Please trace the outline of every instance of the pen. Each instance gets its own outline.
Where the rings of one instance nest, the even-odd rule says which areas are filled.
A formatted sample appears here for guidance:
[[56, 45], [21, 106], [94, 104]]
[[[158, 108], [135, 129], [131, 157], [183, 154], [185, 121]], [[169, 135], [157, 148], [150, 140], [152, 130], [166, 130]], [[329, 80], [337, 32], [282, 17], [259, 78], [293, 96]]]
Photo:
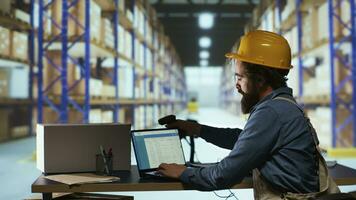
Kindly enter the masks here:
[[103, 148], [101, 144], [100, 146], [100, 152], [103, 158], [103, 160], [105, 168], [107, 175], [109, 175], [109, 171], [106, 159], [105, 155], [106, 156]]
[[110, 148], [108, 154], [110, 156], [112, 156], [112, 148]]

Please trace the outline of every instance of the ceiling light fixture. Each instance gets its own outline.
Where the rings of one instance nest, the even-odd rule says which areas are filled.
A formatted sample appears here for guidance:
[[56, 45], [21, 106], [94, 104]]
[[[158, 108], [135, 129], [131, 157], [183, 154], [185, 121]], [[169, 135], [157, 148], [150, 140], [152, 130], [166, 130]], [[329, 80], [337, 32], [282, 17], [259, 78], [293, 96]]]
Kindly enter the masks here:
[[210, 53], [208, 51], [202, 50], [204, 51], [201, 51], [199, 55], [200, 59], [208, 59], [210, 57]]
[[203, 29], [209, 29], [213, 27], [214, 23], [214, 15], [211, 13], [201, 13], [198, 18], [199, 27]]
[[206, 67], [206, 65], [207, 67], [209, 63], [208, 60], [201, 60], [200, 62], [200, 66]]
[[202, 48], [209, 48], [211, 45], [211, 39], [209, 37], [203, 36], [205, 37], [201, 37], [199, 40], [199, 46]]

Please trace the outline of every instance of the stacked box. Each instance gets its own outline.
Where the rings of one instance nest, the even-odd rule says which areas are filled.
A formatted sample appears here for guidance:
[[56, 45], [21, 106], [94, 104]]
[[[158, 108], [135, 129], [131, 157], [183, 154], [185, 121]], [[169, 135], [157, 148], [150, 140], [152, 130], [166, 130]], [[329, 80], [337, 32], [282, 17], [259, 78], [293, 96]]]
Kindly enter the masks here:
[[1, 40], [0, 47], [0, 55], [5, 56], [10, 56], [10, 30], [6, 28], [0, 26], [0, 42]]
[[[103, 85], [103, 81], [99, 79], [89, 78], [89, 95], [92, 96], [102, 96]], [[85, 94], [85, 81], [86, 80], [82, 79], [73, 90], [69, 93], [70, 95], [79, 96], [84, 96]]]
[[10, 72], [9, 70], [4, 68], [0, 68], [0, 98], [4, 98], [9, 97], [9, 78]]
[[11, 111], [7, 109], [0, 109], [0, 141], [3, 141], [9, 139], [10, 135], [9, 136], [10, 124], [10, 117]]
[[101, 120], [102, 123], [113, 123], [113, 118], [114, 114], [113, 111], [109, 110], [105, 110], [107, 111], [102, 111], [101, 116], [102, 119]]
[[153, 61], [152, 63], [153, 59], [153, 55], [150, 49], [148, 48], [146, 48], [146, 56], [147, 70], [151, 72], [153, 69]]
[[101, 109], [91, 109], [89, 113], [89, 123], [101, 123], [102, 121], [102, 114]]
[[319, 40], [318, 17], [318, 10], [315, 8], [313, 7], [309, 9], [308, 15], [304, 16], [302, 22], [303, 20], [303, 25], [302, 32], [303, 30], [302, 44], [302, 48], [305, 49], [311, 48], [315, 46]]
[[11, 52], [11, 56], [15, 58], [18, 58], [24, 60], [28, 60], [28, 36], [27, 34], [15, 31], [12, 31], [12, 35]]
[[133, 68], [131, 67], [120, 67], [118, 71], [119, 75], [118, 82], [119, 80], [119, 97], [122, 98], [132, 98], [134, 89], [133, 86]]
[[30, 24], [30, 15], [27, 13], [19, 9], [15, 9], [14, 12], [14, 14], [15, 18], [20, 20], [26, 23]]
[[22, 67], [24, 68], [18, 67], [20, 68], [0, 68], [0, 98], [16, 98], [21, 99], [28, 98], [28, 94], [29, 90], [28, 91], [29, 83], [29, 69], [26, 67]]
[[115, 86], [111, 85], [107, 85], [103, 84], [102, 91], [102, 92], [101, 96], [106, 97], [115, 97]]
[[131, 58], [132, 56], [132, 36], [130, 32], [126, 31], [125, 32], [125, 53], [124, 53], [126, 57]]
[[[51, 11], [52, 17], [54, 21], [51, 25], [52, 25], [52, 28], [51, 33], [54, 33], [52, 34], [57, 35], [61, 33], [61, 29], [56, 26], [56, 24], [60, 27], [62, 27], [62, 15], [63, 17], [62, 8], [62, 1], [56, 0], [52, 3]], [[68, 17], [67, 31], [68, 37], [70, 37], [76, 35], [76, 30], [78, 26], [76, 25], [75, 21]], [[78, 15], [76, 7], [75, 8], [74, 6], [69, 9], [70, 16], [71, 14], [74, 18], [75, 17]], [[78, 1], [81, 2], [86, 2], [84, 1]]]
[[120, 25], [117, 25], [118, 29], [118, 40], [119, 42], [117, 51], [120, 53], [125, 55], [125, 42], [128, 42], [126, 41], [125, 40], [125, 32], [126, 32], [124, 28]]
[[113, 29], [110, 20], [106, 18], [102, 18], [101, 21], [101, 41], [105, 44], [103, 45], [107, 46], [111, 48], [114, 48], [114, 40]]
[[29, 132], [29, 126], [25, 125], [21, 125], [23, 126], [16, 126], [11, 128], [10, 132], [11, 138], [18, 138], [28, 136]]
[[[90, 0], [90, 38], [95, 40], [100, 41], [100, 37], [101, 19], [101, 9], [99, 5], [94, 2], [96, 1]], [[80, 23], [83, 24], [85, 23], [85, 1], [79, 1], [78, 8], [78, 15]], [[79, 28], [78, 31], [78, 35], [80, 35], [84, 33], [82, 29]]]
[[119, 0], [119, 5], [118, 6], [119, 10], [123, 12], [125, 9], [125, 1], [121, 0], [120, 2]]
[[14, 1], [10, 0], [1, 0], [0, 3], [0, 11], [5, 14], [11, 14], [12, 2]]
[[294, 1], [286, 1], [286, 4], [281, 14], [282, 21], [283, 21], [287, 20], [290, 15], [296, 10], [296, 2]]

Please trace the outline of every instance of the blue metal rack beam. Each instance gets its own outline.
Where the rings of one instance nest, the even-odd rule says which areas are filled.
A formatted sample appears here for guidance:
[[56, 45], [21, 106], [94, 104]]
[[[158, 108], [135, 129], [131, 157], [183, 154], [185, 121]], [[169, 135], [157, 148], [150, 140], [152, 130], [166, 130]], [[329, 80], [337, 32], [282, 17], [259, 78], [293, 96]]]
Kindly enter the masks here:
[[[339, 135], [344, 129], [347, 126], [351, 123], [353, 124], [353, 146], [356, 147], [356, 114], [355, 110], [356, 100], [356, 90], [355, 92], [356, 84], [356, 30], [355, 19], [356, 15], [355, 6], [355, 0], [349, 0], [350, 8], [350, 14], [351, 18], [350, 23], [344, 22], [336, 10], [340, 7], [342, 0], [328, 0], [329, 22], [329, 41], [331, 65], [331, 99], [332, 121], [332, 146], [336, 147]], [[352, 99], [349, 103], [344, 101], [339, 97], [342, 89], [350, 80], [353, 88], [352, 95]], [[344, 67], [344, 70], [349, 70], [350, 75], [345, 77], [344, 80], [336, 82], [335, 77], [335, 63], [338, 62], [340, 67]], [[342, 45], [349, 41], [351, 44], [351, 54], [349, 60], [346, 60], [340, 57], [337, 52], [339, 51]], [[334, 34], [334, 18], [340, 24], [343, 30], [349, 30], [350, 34], [347, 35], [340, 39], [336, 39], [336, 37]], [[337, 119], [337, 112], [340, 106], [341, 105], [348, 109], [351, 114], [344, 119]]]
[[[148, 81], [147, 72], [148, 65], [147, 60], [147, 48], [148, 48], [146, 43], [147, 37], [147, 29], [146, 25], [148, 25], [145, 23], [147, 19], [147, 17], [145, 14], [144, 19], [144, 37], [145, 42], [143, 43], [144, 49], [144, 80], [143, 78], [144, 84], [144, 99], [147, 100], [147, 79]], [[144, 127], [147, 127], [147, 104], [145, 104], [144, 107]]]
[[[114, 1], [115, 5], [115, 11], [113, 15], [114, 29], [114, 45], [115, 51], [118, 51], [119, 41], [118, 35], [119, 29], [118, 31], [119, 19], [119, 13], [118, 15], [119, 9], [118, 11], [119, 0], [116, 0]], [[119, 65], [118, 54], [116, 53], [114, 60], [114, 68], [113, 83], [115, 87], [115, 98], [118, 102], [119, 98], [119, 93], [118, 74], [118, 69]], [[119, 121], [119, 116], [118, 114], [119, 110], [119, 106], [120, 105], [116, 104], [114, 106], [114, 117], [113, 121], [116, 123], [120, 122]]]
[[302, 49], [302, 36], [303, 38], [302, 31], [302, 19], [301, 8], [302, 0], [298, 0], [296, 1], [296, 5], [297, 13], [296, 11], [297, 22], [297, 26], [298, 44], [298, 85], [298, 92], [299, 90], [298, 96], [300, 99], [298, 100], [301, 100], [301, 97], [303, 97], [303, 79], [304, 81], [303, 72], [303, 68]]
[[[34, 29], [34, 21], [35, 23], [34, 14], [34, 0], [31, 0], [30, 3], [30, 19], [31, 29], [29, 32], [29, 61], [30, 65], [29, 82], [29, 89], [28, 87], [29, 94], [29, 98], [32, 103], [33, 100], [33, 93], [34, 65], [34, 52], [35, 46], [34, 41], [35, 36]], [[33, 104], [31, 103], [28, 108], [29, 108], [29, 134], [30, 136], [34, 133], [32, 132], [33, 128], [32, 120], [33, 118]]]
[[[135, 54], [135, 34], [134, 29], [131, 30], [132, 42], [132, 48], [131, 57], [134, 62], [135, 63], [136, 63], [135, 58], [136, 57]], [[136, 73], [136, 69], [135, 71], [136, 66], [133, 66], [133, 95], [132, 97], [134, 101], [136, 98], [135, 90], [136, 82], [136, 77], [137, 79]], [[136, 106], [134, 103], [132, 106], [132, 127], [135, 127], [136, 123], [135, 122], [135, 116]], [[131, 9], [132, 9], [134, 14], [133, 15], [133, 23], [135, 20], [136, 15], [135, 10], [135, 6], [134, 6], [136, 2], [135, 0], [132, 0], [132, 5]]]

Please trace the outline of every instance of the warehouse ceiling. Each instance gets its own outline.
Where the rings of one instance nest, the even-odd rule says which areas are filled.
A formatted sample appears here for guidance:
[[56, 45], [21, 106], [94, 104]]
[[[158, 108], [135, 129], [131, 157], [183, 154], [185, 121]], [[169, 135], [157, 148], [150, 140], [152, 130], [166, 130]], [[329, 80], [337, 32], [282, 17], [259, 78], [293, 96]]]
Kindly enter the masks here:
[[[203, 36], [207, 36], [211, 38], [211, 45], [208, 49], [210, 56], [208, 60], [210, 66], [222, 66], [225, 62], [224, 54], [229, 51], [237, 39], [243, 34], [245, 24], [251, 19], [253, 7], [260, 2], [257, 0], [149, 0], [157, 12], [160, 20], [164, 27], [165, 33], [169, 36], [181, 59], [183, 66], [200, 66], [200, 61], [199, 52], [201, 51], [201, 47], [199, 45], [199, 38]], [[205, 30], [201, 29], [198, 25], [198, 15], [205, 12], [214, 13], [214, 25], [211, 29]]]

